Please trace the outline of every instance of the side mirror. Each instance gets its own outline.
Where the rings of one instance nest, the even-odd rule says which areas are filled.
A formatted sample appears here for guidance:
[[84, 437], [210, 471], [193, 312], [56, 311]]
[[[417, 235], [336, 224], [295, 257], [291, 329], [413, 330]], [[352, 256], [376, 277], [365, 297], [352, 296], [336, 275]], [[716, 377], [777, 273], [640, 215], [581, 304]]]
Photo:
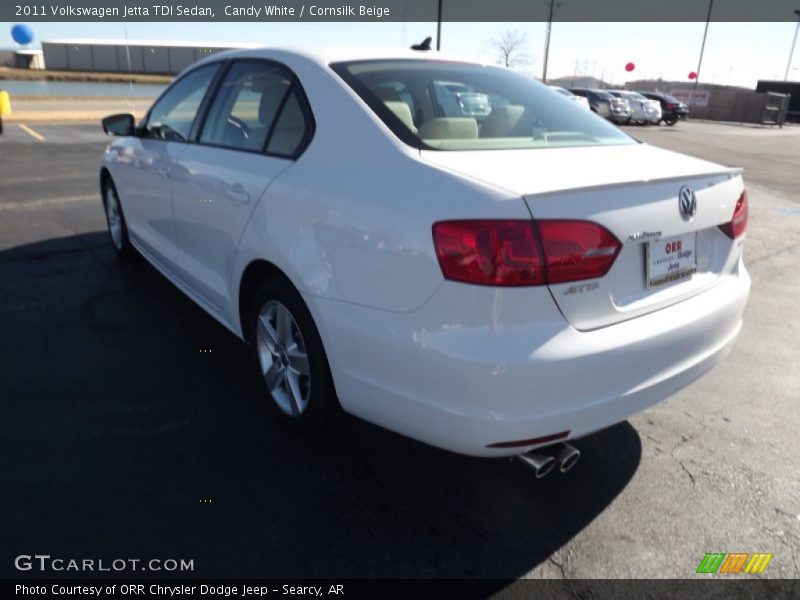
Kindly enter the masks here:
[[109, 116], [102, 119], [102, 123], [103, 131], [107, 134], [118, 136], [133, 136], [135, 132], [135, 120], [133, 115], [124, 113]]

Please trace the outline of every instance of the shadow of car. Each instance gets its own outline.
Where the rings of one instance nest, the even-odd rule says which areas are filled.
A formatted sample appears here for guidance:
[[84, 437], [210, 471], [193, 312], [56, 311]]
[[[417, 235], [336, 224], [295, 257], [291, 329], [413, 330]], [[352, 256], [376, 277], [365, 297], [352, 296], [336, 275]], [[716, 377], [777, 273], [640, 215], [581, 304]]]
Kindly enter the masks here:
[[[16, 457], [1, 469], [5, 505], [17, 515], [6, 523], [4, 536], [10, 547], [46, 548], [52, 556], [115, 557], [123, 550], [133, 556], [195, 559], [190, 577], [518, 578], [525, 575], [584, 529], [608, 507], [636, 473], [641, 457], [640, 437], [627, 422], [575, 442], [584, 455], [579, 466], [568, 473], [537, 481], [531, 472], [509, 459], [476, 459], [445, 452], [344, 415], [325, 437], [308, 441], [265, 417], [267, 405], [256, 401], [259, 382], [247, 348], [142, 260], [116, 268], [106, 231], [34, 242], [0, 252], [0, 276], [3, 280], [4, 342], [11, 349], [2, 365], [7, 428], [4, 440]], [[12, 576], [10, 562], [3, 565], [3, 576]]]

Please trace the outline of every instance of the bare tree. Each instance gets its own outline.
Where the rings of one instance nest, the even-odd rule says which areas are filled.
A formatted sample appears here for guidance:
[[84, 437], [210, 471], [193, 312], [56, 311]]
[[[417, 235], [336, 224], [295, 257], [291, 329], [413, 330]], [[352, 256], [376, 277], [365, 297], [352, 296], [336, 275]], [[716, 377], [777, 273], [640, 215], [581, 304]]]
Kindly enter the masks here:
[[490, 43], [490, 47], [496, 52], [498, 62], [508, 67], [518, 66], [529, 63], [531, 59], [530, 54], [525, 51], [528, 40], [527, 34], [520, 30], [506, 30], [493, 38]]

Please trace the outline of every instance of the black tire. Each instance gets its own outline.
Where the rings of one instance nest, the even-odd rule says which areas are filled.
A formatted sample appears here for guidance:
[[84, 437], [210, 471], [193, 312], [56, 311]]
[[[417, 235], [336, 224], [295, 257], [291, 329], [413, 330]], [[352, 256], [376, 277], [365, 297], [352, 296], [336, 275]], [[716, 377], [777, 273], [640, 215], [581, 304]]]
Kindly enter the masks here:
[[[251, 306], [249, 325], [255, 362], [261, 376], [262, 388], [271, 411], [281, 423], [299, 432], [312, 435], [321, 432], [338, 410], [338, 402], [327, 358], [319, 333], [312, 316], [300, 295], [290, 283], [281, 277], [271, 277], [263, 283], [256, 293]], [[305, 351], [309, 373], [306, 381], [303, 376], [298, 374], [298, 386], [301, 392], [307, 392], [307, 404], [296, 414], [291, 414], [281, 407], [280, 395], [284, 405], [289, 397], [288, 379], [283, 382], [283, 388], [274, 393], [267, 381], [267, 360], [272, 360], [280, 368], [280, 361], [259, 339], [259, 319], [268, 318], [266, 311], [278, 304], [288, 309], [297, 331], [292, 328], [292, 336], [298, 348]], [[290, 362], [288, 345], [283, 344], [283, 358]], [[292, 366], [288, 361], [282, 368], [287, 372], [287, 379]], [[293, 408], [298, 408], [299, 404], [295, 403]]]
[[[101, 188], [103, 207], [106, 218], [110, 241], [117, 257], [123, 260], [130, 260], [136, 253], [130, 242], [128, 231], [121, 200], [118, 191], [113, 181], [110, 176], [105, 179]], [[112, 218], [113, 210], [109, 212], [109, 203], [116, 203], [119, 221], [118, 225], [119, 229], [117, 234], [112, 226]]]
[[678, 122], [679, 118], [677, 117], [672, 117], [668, 119], [663, 119], [665, 124], [669, 126], [673, 126]]

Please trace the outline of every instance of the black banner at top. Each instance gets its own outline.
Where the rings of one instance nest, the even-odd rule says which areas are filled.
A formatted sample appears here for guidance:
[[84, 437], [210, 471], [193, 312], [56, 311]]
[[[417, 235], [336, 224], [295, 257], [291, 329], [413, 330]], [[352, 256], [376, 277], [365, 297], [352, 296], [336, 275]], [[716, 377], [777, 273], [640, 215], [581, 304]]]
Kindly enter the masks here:
[[127, 21], [210, 22], [376, 22], [389, 21], [434, 22], [440, 19], [446, 22], [531, 22], [552, 20], [559, 22], [697, 22], [709, 20], [717, 22], [776, 22], [797, 20], [800, 0], [455, 0], [367, 0], [352, 2], [345, 0], [285, 0], [273, 3], [255, 0], [107, 0], [3, 0], [0, 4], [0, 21], [9, 22], [123, 22]]

